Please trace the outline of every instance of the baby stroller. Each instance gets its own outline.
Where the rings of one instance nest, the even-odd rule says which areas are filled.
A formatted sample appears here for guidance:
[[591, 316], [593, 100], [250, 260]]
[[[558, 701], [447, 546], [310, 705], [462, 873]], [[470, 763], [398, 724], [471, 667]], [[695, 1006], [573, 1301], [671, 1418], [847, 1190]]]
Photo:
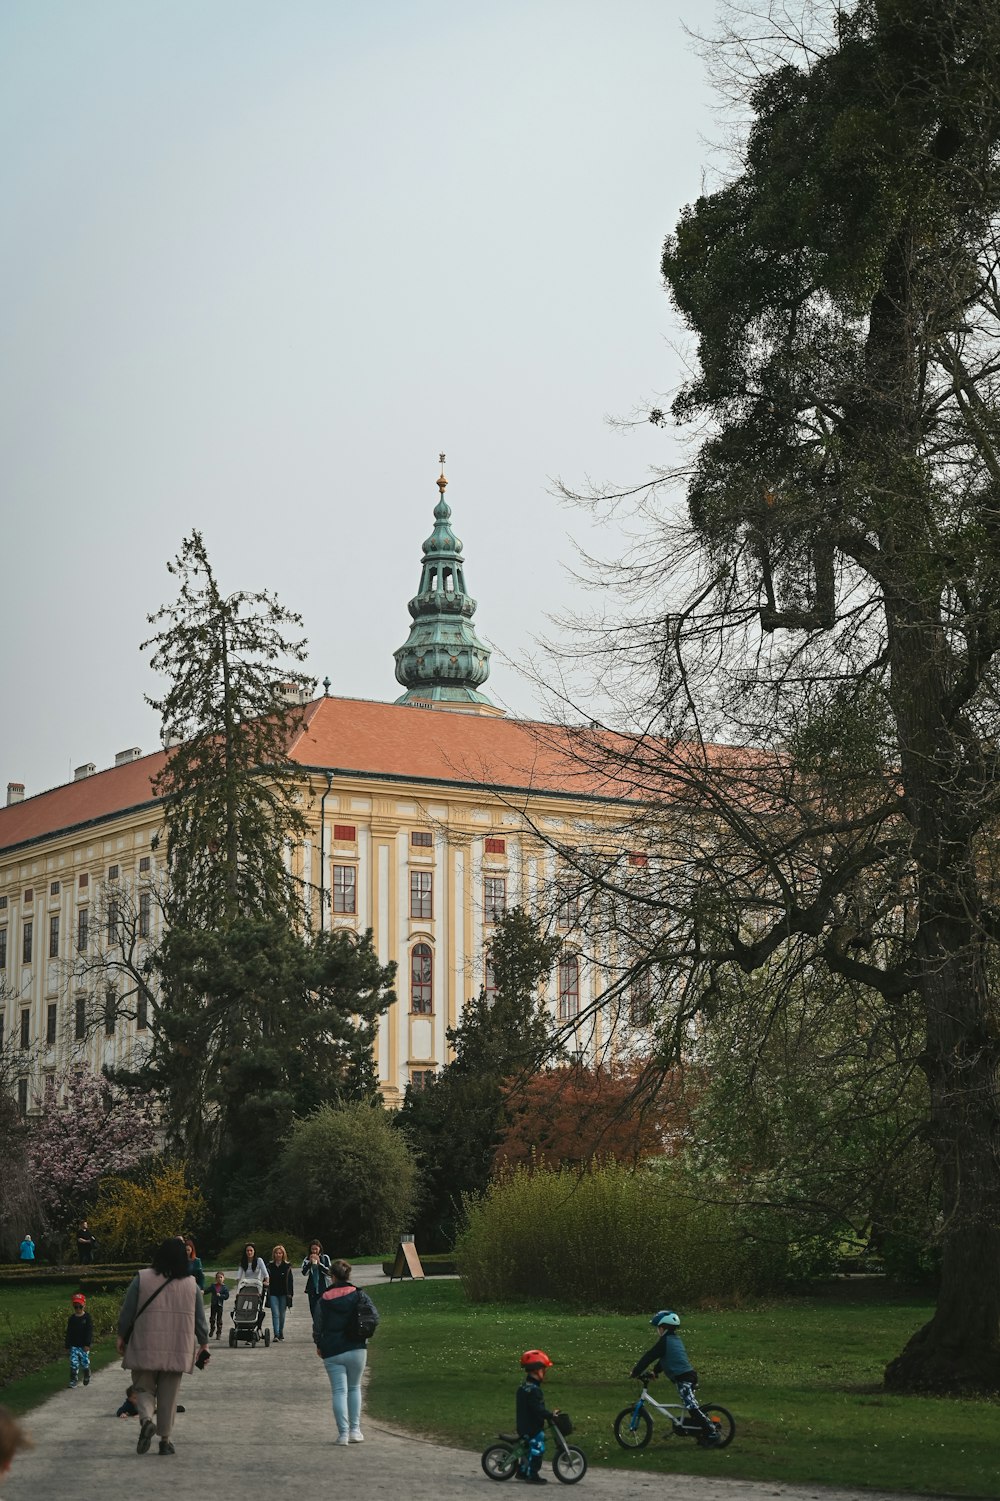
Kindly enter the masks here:
[[263, 1285], [258, 1279], [246, 1279], [237, 1286], [231, 1317], [234, 1325], [229, 1334], [229, 1346], [234, 1349], [241, 1340], [254, 1346], [262, 1339], [266, 1348], [270, 1343], [270, 1329], [265, 1329], [262, 1334], [258, 1327], [263, 1307]]

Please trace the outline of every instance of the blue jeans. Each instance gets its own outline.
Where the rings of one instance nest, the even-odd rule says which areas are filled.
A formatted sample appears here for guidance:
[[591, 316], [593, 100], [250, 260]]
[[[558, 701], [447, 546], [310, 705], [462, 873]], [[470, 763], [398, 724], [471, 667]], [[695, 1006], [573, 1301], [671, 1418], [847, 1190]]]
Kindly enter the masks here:
[[361, 1390], [361, 1380], [366, 1364], [367, 1352], [365, 1348], [348, 1351], [322, 1359], [331, 1383], [333, 1411], [339, 1435], [343, 1436], [360, 1427], [362, 1397]]
[[268, 1300], [272, 1318], [273, 1332], [275, 1336], [283, 1336], [287, 1305], [287, 1296], [271, 1295]]

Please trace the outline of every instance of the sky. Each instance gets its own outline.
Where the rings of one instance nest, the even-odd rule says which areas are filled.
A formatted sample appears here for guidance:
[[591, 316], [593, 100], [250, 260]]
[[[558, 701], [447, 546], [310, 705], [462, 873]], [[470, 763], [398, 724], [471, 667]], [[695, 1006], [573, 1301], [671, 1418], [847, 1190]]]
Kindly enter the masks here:
[[701, 62], [682, 26], [711, 23], [712, 0], [266, 0], [5, 0], [0, 9], [0, 347], [0, 490], [3, 524], [0, 554], [0, 783], [23, 781], [29, 795], [67, 780], [81, 762], [109, 766], [120, 749], [157, 749], [160, 725], [143, 698], [160, 688], [141, 650], [148, 615], [177, 592], [165, 565], [197, 526], [224, 590], [269, 588], [303, 616], [311, 672], [337, 695], [395, 699], [392, 651], [405, 641], [444, 450], [454, 527], [465, 546], [467, 586], [479, 602], [476, 630], [495, 651], [487, 694], [514, 714], [538, 714], [539, 695], [524, 667], [554, 615], [586, 604], [574, 576], [575, 542], [613, 556], [622, 539], [559, 502], [555, 483], [633, 485], [673, 457], [671, 434], [645, 424], [615, 425], [676, 385], [679, 328], [658, 274], [662, 242], [699, 189], [718, 125]]

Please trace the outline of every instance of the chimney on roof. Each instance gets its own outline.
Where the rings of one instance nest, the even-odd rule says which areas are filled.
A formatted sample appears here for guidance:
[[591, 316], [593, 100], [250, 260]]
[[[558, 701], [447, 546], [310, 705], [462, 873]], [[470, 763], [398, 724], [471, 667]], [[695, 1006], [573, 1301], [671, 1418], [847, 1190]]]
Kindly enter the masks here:
[[275, 696], [281, 704], [288, 706], [298, 706], [305, 705], [308, 701], [308, 696], [305, 687], [293, 682], [275, 682], [274, 687]]
[[7, 807], [24, 801], [25, 791], [25, 787], [23, 783], [15, 782], [8, 782], [7, 787]]
[[161, 742], [165, 750], [169, 749], [181, 744], [183, 737], [174, 730], [164, 729], [161, 733]]
[[140, 758], [142, 754], [140, 747], [132, 747], [116, 754], [114, 766], [118, 767], [127, 764]]
[[95, 774], [97, 769], [95, 763], [90, 762], [83, 764], [75, 769], [74, 774], [74, 781], [79, 781], [87, 778]]

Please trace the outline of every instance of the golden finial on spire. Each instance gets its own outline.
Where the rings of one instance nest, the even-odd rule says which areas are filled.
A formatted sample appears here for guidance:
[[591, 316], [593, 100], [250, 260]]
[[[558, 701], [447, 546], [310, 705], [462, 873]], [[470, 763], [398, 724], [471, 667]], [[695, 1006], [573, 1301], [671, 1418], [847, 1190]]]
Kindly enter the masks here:
[[442, 471], [436, 483], [443, 498], [448, 482], [444, 474], [444, 465], [446, 460], [446, 456], [443, 452], [438, 456]]

